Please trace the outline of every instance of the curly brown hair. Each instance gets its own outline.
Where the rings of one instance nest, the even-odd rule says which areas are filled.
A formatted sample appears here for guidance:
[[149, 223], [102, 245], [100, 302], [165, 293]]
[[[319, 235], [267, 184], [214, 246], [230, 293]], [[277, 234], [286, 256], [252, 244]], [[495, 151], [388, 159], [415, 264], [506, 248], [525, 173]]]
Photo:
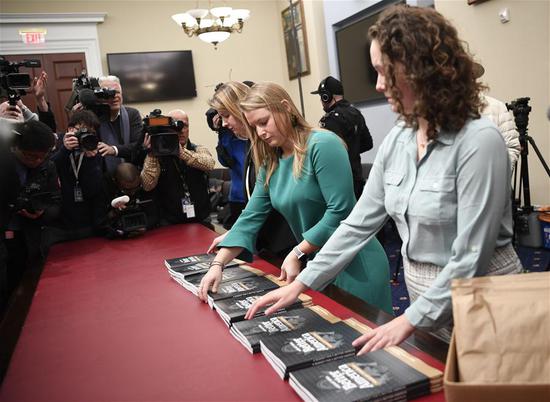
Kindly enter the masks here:
[[[392, 97], [397, 103], [398, 112], [407, 125], [417, 129], [419, 117], [428, 121], [428, 139], [437, 138], [437, 130], [459, 131], [469, 118], [479, 118], [483, 102], [480, 97], [480, 93], [485, 87], [475, 79], [473, 71], [474, 63], [465, 43], [459, 39], [456, 30], [447, 19], [433, 9], [400, 5], [390, 7], [381, 14], [377, 22], [369, 30], [369, 37], [379, 42], [384, 62], [384, 70], [387, 85]], [[401, 95], [396, 85], [397, 64], [403, 65], [405, 77], [417, 97], [412, 112], [406, 113], [400, 100]]]

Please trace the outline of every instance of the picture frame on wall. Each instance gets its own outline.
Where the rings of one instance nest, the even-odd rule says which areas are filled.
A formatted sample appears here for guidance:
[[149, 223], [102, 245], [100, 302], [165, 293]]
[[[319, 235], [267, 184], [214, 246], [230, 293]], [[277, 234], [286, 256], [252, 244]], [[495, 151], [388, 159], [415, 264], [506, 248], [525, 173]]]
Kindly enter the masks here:
[[281, 14], [286, 55], [288, 72], [290, 80], [297, 78], [299, 69], [298, 56], [296, 50], [296, 38], [297, 36], [298, 52], [301, 64], [301, 71], [300, 76], [302, 76], [310, 74], [310, 65], [306, 30], [302, 0], [299, 0], [292, 3], [292, 7], [294, 16], [295, 31], [293, 25], [292, 15], [290, 10], [290, 6], [283, 10]]

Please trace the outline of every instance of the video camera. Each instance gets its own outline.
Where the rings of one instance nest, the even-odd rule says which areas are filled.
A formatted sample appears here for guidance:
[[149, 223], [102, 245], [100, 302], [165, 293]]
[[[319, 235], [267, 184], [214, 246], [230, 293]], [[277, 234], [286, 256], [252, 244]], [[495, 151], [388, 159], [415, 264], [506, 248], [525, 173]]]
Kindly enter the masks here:
[[7, 97], [10, 105], [15, 106], [20, 99], [20, 97], [26, 95], [26, 90], [32, 87], [32, 80], [30, 75], [25, 73], [19, 73], [19, 68], [22, 67], [32, 68], [37, 67], [41, 67], [41, 61], [34, 59], [25, 60], [21, 62], [10, 62], [0, 55], [0, 97]]
[[116, 95], [116, 89], [101, 88], [98, 78], [88, 76], [86, 70], [82, 70], [81, 75], [78, 77], [73, 79], [72, 89], [72, 93], [65, 106], [65, 110], [71, 111], [75, 104], [80, 102], [84, 108], [95, 113], [100, 120], [109, 116], [110, 114], [110, 109], [108, 105], [101, 102], [103, 100], [113, 99]]
[[74, 132], [75, 137], [78, 139], [79, 148], [83, 151], [93, 151], [97, 149], [99, 141], [96, 132], [92, 131], [85, 127], [81, 127], [78, 131]]
[[514, 100], [509, 103], [505, 103], [508, 110], [513, 112], [515, 123], [520, 135], [526, 133], [529, 119], [529, 114], [532, 109], [528, 103], [530, 99], [529, 97], [522, 97]]
[[153, 156], [179, 156], [179, 141], [178, 134], [184, 127], [184, 122], [176, 120], [169, 116], [164, 116], [160, 109], [156, 109], [143, 119], [144, 131], [150, 135], [151, 139], [151, 152]]
[[47, 176], [40, 176], [34, 181], [28, 184], [22, 189], [11, 208], [15, 212], [25, 209], [30, 213], [34, 213], [40, 210], [44, 210], [51, 206], [61, 203], [61, 195], [59, 191], [47, 191], [48, 187]]
[[[125, 208], [121, 210], [114, 210], [110, 215], [109, 224], [108, 237], [112, 238], [121, 237], [134, 237], [144, 233], [148, 227], [148, 220], [147, 215], [144, 211], [144, 205], [151, 203], [151, 199], [142, 200], [135, 198], [129, 199], [127, 198], [128, 201], [124, 203]], [[117, 200], [116, 198], [113, 202]]]

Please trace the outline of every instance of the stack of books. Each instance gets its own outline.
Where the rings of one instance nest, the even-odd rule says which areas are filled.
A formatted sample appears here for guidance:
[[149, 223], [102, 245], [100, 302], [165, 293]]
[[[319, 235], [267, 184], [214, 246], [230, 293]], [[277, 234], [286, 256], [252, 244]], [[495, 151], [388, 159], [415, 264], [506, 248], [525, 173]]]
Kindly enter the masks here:
[[[361, 401], [406, 401], [440, 391], [442, 387], [442, 372], [433, 368], [404, 350], [394, 346], [359, 356], [353, 355], [326, 362], [317, 366], [292, 371], [289, 375], [289, 384], [304, 401], [340, 401], [344, 402]], [[353, 319], [348, 319], [347, 324], [355, 328], [361, 334], [371, 329]]]
[[284, 285], [284, 282], [282, 282], [272, 275], [267, 275], [263, 276], [256, 276], [220, 283], [217, 293], [208, 292], [208, 304], [213, 308], [215, 303], [221, 300], [257, 294], [262, 294]]
[[[225, 269], [223, 272], [220, 284], [225, 284], [225, 283], [242, 279], [264, 275], [263, 271], [258, 270], [249, 266], [243, 265], [237, 265]], [[208, 272], [200, 272], [186, 275], [179, 282], [180, 284], [195, 295], [198, 295], [198, 288], [202, 279]]]
[[237, 322], [230, 329], [231, 334], [251, 353], [256, 353], [260, 351], [260, 342], [273, 336], [298, 331], [304, 328], [311, 328], [327, 322], [334, 323], [341, 320], [320, 306], [311, 306], [306, 308], [293, 309], [276, 313], [268, 316], [263, 315], [249, 320]]
[[[229, 328], [236, 322], [244, 321], [246, 313], [253, 303], [266, 293], [263, 293], [220, 300], [213, 303], [214, 308]], [[287, 311], [308, 306], [312, 304], [311, 297], [302, 293], [296, 302], [282, 309], [280, 309], [276, 312]], [[265, 310], [271, 306], [271, 304], [259, 309], [255, 316], [256, 317], [265, 316]]]

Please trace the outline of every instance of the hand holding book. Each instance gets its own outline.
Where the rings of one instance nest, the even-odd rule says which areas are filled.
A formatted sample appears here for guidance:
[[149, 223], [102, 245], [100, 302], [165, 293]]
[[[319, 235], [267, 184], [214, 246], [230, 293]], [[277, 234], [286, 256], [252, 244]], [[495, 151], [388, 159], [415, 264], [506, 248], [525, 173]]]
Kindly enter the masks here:
[[293, 283], [270, 292], [266, 294], [254, 302], [245, 315], [245, 319], [253, 319], [260, 308], [269, 304], [274, 304], [265, 311], [265, 315], [271, 314], [281, 309], [290, 305], [296, 301], [301, 293], [309, 288], [299, 281], [294, 281]]
[[357, 348], [364, 345], [357, 354], [358, 356], [373, 351], [400, 344], [402, 342], [414, 332], [415, 327], [411, 325], [404, 314], [385, 324], [370, 331], [353, 341], [353, 346]]

